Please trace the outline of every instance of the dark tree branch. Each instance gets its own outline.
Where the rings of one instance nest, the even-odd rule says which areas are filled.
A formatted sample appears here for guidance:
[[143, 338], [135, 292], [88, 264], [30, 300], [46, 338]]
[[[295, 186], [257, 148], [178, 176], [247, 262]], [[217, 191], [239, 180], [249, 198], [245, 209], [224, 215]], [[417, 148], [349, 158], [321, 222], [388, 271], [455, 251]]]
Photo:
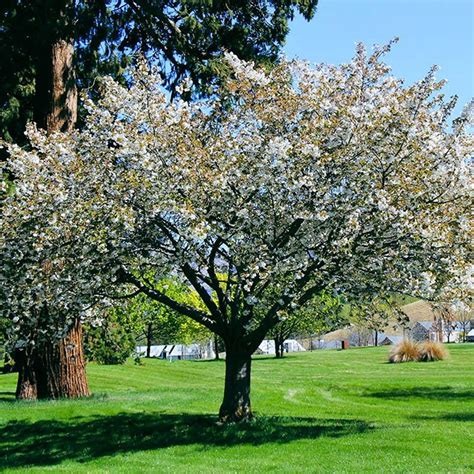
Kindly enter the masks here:
[[209, 315], [197, 309], [176, 301], [172, 299], [160, 291], [143, 284], [139, 279], [125, 269], [123, 267], [120, 273], [120, 278], [125, 282], [133, 284], [142, 293], [154, 300], [159, 302], [183, 315], [187, 316], [211, 330], [219, 334], [216, 322], [209, 317]]
[[199, 282], [197, 277], [196, 272], [187, 262], [181, 267], [184, 274], [193, 287], [197, 292], [204, 303], [209, 310], [217, 322], [222, 322], [222, 317], [217, 306], [213, 300], [211, 296], [206, 290]]

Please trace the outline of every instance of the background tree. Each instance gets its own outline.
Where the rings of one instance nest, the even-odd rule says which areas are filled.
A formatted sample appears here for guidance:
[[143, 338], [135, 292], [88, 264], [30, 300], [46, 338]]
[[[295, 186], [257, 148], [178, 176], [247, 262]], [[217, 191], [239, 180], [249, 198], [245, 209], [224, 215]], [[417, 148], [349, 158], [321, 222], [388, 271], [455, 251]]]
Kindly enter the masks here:
[[[264, 63], [274, 63], [288, 31], [288, 23], [296, 10], [309, 20], [313, 15], [318, 0], [298, 2], [283, 0], [244, 3], [240, 2], [208, 2], [136, 0], [115, 1], [31, 0], [5, 0], [0, 6], [0, 73], [2, 80], [0, 87], [0, 137], [23, 145], [25, 124], [32, 119], [48, 132], [69, 131], [76, 126], [78, 115], [78, 88], [93, 94], [97, 75], [112, 74], [118, 81], [127, 82], [123, 67], [132, 62], [136, 52], [141, 51], [151, 62], [159, 64], [161, 78], [173, 97], [180, 94], [179, 84], [186, 78], [193, 80], [195, 94], [210, 94], [225, 72], [220, 58], [224, 50], [233, 51], [242, 57]], [[18, 397], [23, 398], [48, 398], [85, 396], [89, 393], [82, 355], [82, 332], [80, 320], [75, 318], [66, 339], [43, 346], [42, 352], [25, 357], [21, 350], [15, 356], [29, 366], [20, 372]], [[187, 89], [183, 97], [189, 99], [194, 93]], [[62, 371], [62, 366], [69, 366], [68, 370]]]
[[407, 318], [401, 310], [395, 300], [389, 296], [380, 296], [364, 297], [362, 295], [358, 301], [350, 305], [349, 322], [359, 328], [364, 328], [372, 332], [373, 336], [373, 342], [374, 346], [378, 346], [378, 337], [379, 333], [391, 326], [395, 327], [399, 325], [407, 323]]
[[[114, 306], [101, 311], [96, 320], [92, 319], [85, 327], [85, 352], [88, 359], [104, 364], [121, 364], [136, 351], [136, 346], [145, 341], [146, 348], [145, 357], [151, 357], [151, 348], [153, 344], [184, 344], [209, 342], [211, 334], [205, 327], [162, 304], [147, 297], [142, 293], [132, 298], [121, 302], [115, 302]], [[166, 290], [169, 295], [178, 301], [191, 304], [197, 301], [192, 289], [175, 279], [171, 278], [165, 278], [156, 283], [156, 288], [162, 291]]]
[[100, 364], [112, 365], [117, 364], [123, 364], [135, 352], [136, 344], [136, 324], [132, 317], [125, 311], [121, 311], [121, 308], [113, 307], [103, 311], [99, 318], [84, 325], [84, 350], [85, 356], [88, 361], [94, 361]]
[[449, 343], [452, 335], [457, 329], [461, 329], [461, 340], [465, 341], [466, 335], [469, 327], [472, 328], [473, 308], [472, 277], [472, 267], [468, 264], [465, 268], [461, 269], [455, 276], [447, 281], [438, 300], [431, 302], [432, 308], [435, 315], [434, 329], [438, 332], [439, 339], [441, 340], [444, 333]]
[[[165, 344], [182, 343], [186, 344], [207, 341], [211, 338], [211, 334], [205, 327], [162, 304], [140, 294], [121, 306], [120, 311], [132, 318], [135, 323], [134, 331], [137, 337], [137, 341], [146, 340], [146, 357], [151, 357], [151, 345], [156, 344]], [[200, 305], [192, 288], [175, 279], [168, 277], [157, 282], [155, 288], [160, 291], [164, 291], [175, 300], [183, 304]]]
[[433, 311], [435, 315], [435, 321], [433, 325], [438, 331], [441, 335], [440, 339], [442, 343], [444, 334], [448, 343], [452, 341], [450, 339], [456, 328], [456, 315], [452, 306], [448, 303], [436, 302], [432, 304]]
[[270, 330], [269, 335], [274, 341], [275, 345], [275, 354], [276, 358], [282, 358], [284, 354], [284, 341], [290, 337], [299, 336], [307, 336], [320, 335], [336, 329], [340, 327], [344, 324], [345, 320], [341, 313], [343, 305], [339, 299], [332, 296], [326, 292], [322, 292], [321, 294], [314, 296], [300, 308], [289, 309], [281, 316], [281, 320], [275, 327]]
[[461, 342], [466, 342], [467, 333], [468, 333], [470, 329], [474, 328], [474, 312], [472, 308], [468, 306], [468, 304], [462, 302], [458, 302], [455, 306], [454, 310], [456, 315], [456, 319], [461, 329]]
[[464, 343], [471, 320], [473, 314], [471, 309], [468, 304], [459, 300], [448, 302], [433, 302], [432, 305], [433, 311], [435, 315], [435, 323], [432, 325], [438, 330], [440, 334], [444, 334], [448, 343], [451, 342], [451, 337], [456, 330], [461, 330], [461, 341]]
[[[453, 105], [435, 93], [442, 87], [430, 72], [425, 79], [406, 88], [379, 59], [390, 47], [378, 48], [369, 57], [360, 45], [351, 64], [311, 68], [303, 62], [282, 63], [266, 73], [228, 53], [227, 60], [233, 71], [219, 95], [197, 103], [169, 103], [158, 76], [143, 66], [133, 72], [133, 87], [126, 89], [109, 78], [103, 81], [103, 96], [99, 102], [88, 101], [89, 118], [83, 132], [50, 136], [31, 130], [32, 152], [9, 146], [8, 167], [18, 174], [16, 193], [3, 202], [1, 259], [14, 269], [13, 278], [1, 279], [2, 310], [19, 318], [18, 326], [30, 324], [28, 309], [42, 303], [45, 282], [50, 291], [59, 291], [58, 275], [70, 277], [72, 292], [62, 298], [69, 304], [92, 304], [89, 297], [101, 292], [138, 291], [207, 327], [223, 339], [226, 349], [226, 375], [220, 420], [237, 421], [251, 417], [250, 396], [251, 355], [289, 307], [300, 306], [327, 288], [334, 288], [348, 299], [360, 294], [396, 292], [431, 298], [469, 262], [470, 202], [472, 138], [466, 130], [467, 117], [463, 116], [449, 128], [446, 122]], [[183, 304], [155, 286], [165, 274], [174, 274], [194, 289], [201, 305]], [[55, 223], [40, 234], [45, 250], [30, 242], [32, 231], [24, 228], [24, 218], [34, 212], [42, 219], [54, 213]], [[41, 260], [21, 258], [17, 248], [38, 252], [44, 259], [54, 243], [54, 259], [63, 258], [46, 280]], [[282, 281], [289, 282], [281, 286], [271, 306], [263, 296], [268, 288]], [[16, 281], [28, 277], [28, 292]], [[51, 324], [55, 314], [40, 316]]]

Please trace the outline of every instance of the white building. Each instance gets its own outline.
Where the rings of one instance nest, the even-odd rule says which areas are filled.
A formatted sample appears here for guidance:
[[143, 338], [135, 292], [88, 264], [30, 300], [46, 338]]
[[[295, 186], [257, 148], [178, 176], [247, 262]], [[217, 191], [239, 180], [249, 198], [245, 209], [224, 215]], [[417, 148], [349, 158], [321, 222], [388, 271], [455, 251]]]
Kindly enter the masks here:
[[[213, 359], [216, 356], [212, 348], [212, 344], [196, 344], [185, 345], [181, 344], [155, 345], [150, 346], [150, 357], [165, 359], [172, 361], [177, 360]], [[137, 354], [141, 357], [145, 357], [147, 352], [147, 346], [137, 346], [136, 349]]]
[[[265, 354], [270, 354], [275, 355], [275, 342], [271, 338], [267, 340], [263, 340], [260, 345], [256, 353]], [[294, 352], [305, 351], [304, 347], [300, 343], [294, 339], [286, 339], [283, 344], [285, 352]]]

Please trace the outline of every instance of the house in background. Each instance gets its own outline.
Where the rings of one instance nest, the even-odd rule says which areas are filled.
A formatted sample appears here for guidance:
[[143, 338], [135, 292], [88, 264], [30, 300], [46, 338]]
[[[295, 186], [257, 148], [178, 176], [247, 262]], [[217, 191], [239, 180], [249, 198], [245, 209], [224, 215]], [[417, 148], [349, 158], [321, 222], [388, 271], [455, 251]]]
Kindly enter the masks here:
[[429, 340], [439, 342], [460, 342], [464, 339], [464, 335], [474, 328], [474, 321], [471, 314], [459, 314], [460, 320], [456, 320], [456, 313], [452, 314], [453, 321], [443, 319], [433, 308], [431, 304], [425, 301], [420, 300], [413, 303], [406, 305], [401, 308], [410, 320], [410, 330], [406, 332], [406, 336], [418, 341]]
[[442, 337], [440, 339], [440, 334], [435, 325], [434, 321], [417, 321], [412, 327], [410, 333], [411, 338], [415, 341], [419, 342], [426, 341], [434, 341], [439, 342]]
[[405, 338], [401, 335], [385, 335], [384, 333], [380, 333], [379, 336], [379, 344], [380, 346], [397, 344], [403, 340]]
[[[462, 342], [465, 333], [469, 334], [471, 327], [473, 327], [470, 322], [465, 323], [457, 321], [447, 322], [439, 319], [432, 321], [418, 321], [413, 326], [410, 334], [412, 339], [419, 342], [427, 340], [438, 342]], [[466, 342], [470, 342], [467, 339]]]

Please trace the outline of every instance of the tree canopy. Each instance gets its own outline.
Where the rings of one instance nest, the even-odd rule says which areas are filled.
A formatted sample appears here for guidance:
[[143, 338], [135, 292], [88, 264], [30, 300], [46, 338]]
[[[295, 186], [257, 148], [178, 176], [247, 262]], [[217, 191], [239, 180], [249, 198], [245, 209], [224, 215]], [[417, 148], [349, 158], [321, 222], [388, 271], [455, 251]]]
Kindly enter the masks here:
[[[142, 64], [133, 73], [131, 88], [106, 77], [102, 82], [103, 94], [99, 101], [85, 100], [89, 115], [84, 130], [69, 134], [46, 134], [30, 128], [31, 152], [10, 144], [8, 167], [18, 178], [15, 194], [6, 198], [1, 223], [3, 230], [0, 253], [3, 262], [0, 292], [2, 311], [18, 322], [17, 329], [54, 330], [67, 307], [87, 316], [88, 307], [115, 292], [140, 292], [204, 325], [223, 339], [226, 347], [226, 389], [220, 414], [223, 420], [250, 417], [250, 356], [288, 307], [301, 305], [325, 289], [350, 297], [370, 291], [407, 293], [430, 298], [449, 282], [461, 277], [469, 266], [472, 201], [472, 141], [465, 114], [448, 127], [447, 119], [454, 103], [437, 93], [442, 86], [431, 71], [424, 79], [408, 87], [389, 74], [389, 69], [380, 59], [391, 47], [376, 48], [369, 56], [360, 44], [352, 62], [344, 65], [311, 67], [303, 62], [282, 62], [268, 73], [228, 53], [225, 57], [232, 72], [218, 95], [195, 103], [168, 100], [159, 73]], [[163, 276], [174, 274], [199, 294], [200, 305], [180, 302], [155, 285]], [[271, 305], [264, 296], [269, 288], [276, 293]], [[52, 301], [47, 314], [41, 311], [44, 301]]]

